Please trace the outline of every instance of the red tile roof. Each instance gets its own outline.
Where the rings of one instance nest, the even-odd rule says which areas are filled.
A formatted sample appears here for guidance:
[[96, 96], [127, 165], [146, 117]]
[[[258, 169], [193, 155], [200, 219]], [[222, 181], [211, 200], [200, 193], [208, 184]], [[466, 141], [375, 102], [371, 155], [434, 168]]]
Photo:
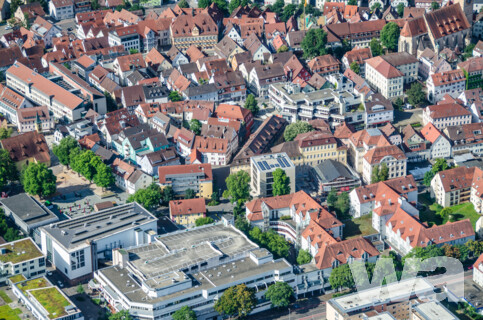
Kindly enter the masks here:
[[387, 157], [393, 157], [397, 160], [402, 160], [407, 159], [406, 155], [404, 153], [401, 149], [394, 145], [389, 146], [379, 147], [378, 147], [371, 149], [364, 155], [364, 159], [371, 164], [380, 163], [383, 158]]
[[470, 111], [458, 104], [452, 103], [448, 104], [443, 104], [428, 106], [426, 112], [429, 111], [432, 119], [460, 117], [471, 116]]
[[50, 164], [50, 158], [49, 149], [45, 139], [44, 135], [36, 131], [33, 131], [4, 139], [0, 141], [2, 148], [6, 150], [9, 154], [11, 159], [15, 162], [23, 161], [30, 158], [34, 158], [37, 162]]
[[188, 215], [202, 213], [203, 217], [207, 212], [204, 198], [193, 198], [195, 199], [177, 200], [171, 200], [169, 203], [170, 216]]
[[332, 268], [334, 262], [338, 262], [338, 265], [347, 263], [351, 259], [362, 259], [363, 254], [367, 254], [368, 258], [380, 255], [380, 252], [367, 240], [361, 237], [330, 244], [324, 246], [320, 249], [315, 257], [316, 266], [320, 269], [325, 269]]
[[204, 173], [204, 178], [200, 180], [208, 181], [213, 180], [213, 177], [211, 164], [192, 164], [186, 165], [179, 165], [159, 167], [158, 170], [159, 182], [163, 184], [167, 182], [165, 177], [168, 175], [181, 175], [185, 174], [189, 175], [195, 173]]
[[432, 81], [435, 87], [436, 86], [440, 86], [449, 84], [454, 83], [466, 81], [465, 76], [463, 70], [456, 69], [458, 70], [453, 70], [440, 73], [438, 73], [431, 75]]
[[404, 74], [396, 68], [383, 59], [383, 58], [379, 56], [369, 59], [367, 59], [366, 62], [369, 65], [382, 75], [384, 77], [388, 79], [390, 79], [404, 76]]

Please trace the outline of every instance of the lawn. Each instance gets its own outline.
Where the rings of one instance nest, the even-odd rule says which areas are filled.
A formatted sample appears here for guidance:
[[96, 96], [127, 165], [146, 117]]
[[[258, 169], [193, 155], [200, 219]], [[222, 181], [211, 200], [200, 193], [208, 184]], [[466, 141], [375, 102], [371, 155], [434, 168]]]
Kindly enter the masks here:
[[19, 320], [22, 319], [18, 316], [22, 313], [20, 309], [16, 308], [17, 309], [13, 309], [8, 305], [2, 305], [4, 306], [0, 306], [0, 319], [5, 320]]
[[41, 305], [46, 309], [49, 314], [49, 318], [55, 318], [67, 315], [65, 311], [65, 307], [69, 306], [70, 302], [63, 296], [56, 287], [52, 287], [48, 288], [36, 290], [29, 291]]
[[[435, 201], [430, 198], [429, 194], [419, 194], [419, 202], [424, 205], [425, 208], [420, 210], [420, 220], [423, 222], [427, 222], [429, 226], [445, 224], [448, 220], [448, 218], [443, 219], [437, 214], [442, 208], [441, 206], [435, 203]], [[453, 213], [454, 221], [458, 221], [466, 219], [470, 219], [471, 222], [474, 228], [478, 219], [481, 217], [474, 209], [472, 202], [467, 202], [452, 207]]]
[[12, 299], [2, 290], [0, 290], [0, 298], [3, 299], [6, 304], [8, 304], [12, 302]]
[[372, 214], [368, 214], [370, 215], [365, 215], [361, 217], [350, 220], [342, 221], [345, 225], [344, 230], [344, 238], [349, 239], [347, 238], [352, 238], [361, 236], [365, 236], [377, 233], [377, 232], [372, 226]]
[[24, 292], [31, 289], [36, 289], [45, 287], [49, 286], [49, 284], [45, 278], [36, 278], [22, 283], [18, 285], [18, 288]]

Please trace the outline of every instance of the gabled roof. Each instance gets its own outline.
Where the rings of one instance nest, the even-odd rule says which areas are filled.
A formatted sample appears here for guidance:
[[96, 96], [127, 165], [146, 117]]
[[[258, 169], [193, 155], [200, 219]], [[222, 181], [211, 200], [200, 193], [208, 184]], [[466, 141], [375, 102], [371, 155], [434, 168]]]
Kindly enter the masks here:
[[389, 63], [380, 56], [372, 58], [366, 60], [366, 64], [370, 65], [373, 68], [378, 72], [384, 77], [387, 79], [390, 79], [399, 77], [403, 77], [404, 75], [401, 71], [396, 68]]
[[369, 258], [380, 255], [380, 253], [369, 241], [362, 237], [360, 237], [329, 244], [324, 246], [320, 249], [315, 257], [315, 262], [318, 269], [325, 269], [333, 267], [333, 263], [337, 261], [338, 265], [347, 263], [351, 259], [362, 259], [364, 253]]
[[422, 128], [421, 133], [424, 138], [432, 143], [436, 142], [436, 141], [442, 134], [430, 121], [427, 125]]
[[427, 107], [427, 111], [429, 111], [431, 119], [435, 119], [451, 117], [457, 117], [470, 116], [471, 114], [467, 109], [458, 104], [454, 103], [444, 103], [446, 104], [432, 105]]
[[364, 154], [364, 158], [369, 164], [373, 164], [380, 163], [383, 158], [387, 157], [392, 157], [396, 159], [397, 160], [402, 160], [407, 159], [406, 155], [404, 153], [401, 149], [394, 145], [389, 145], [391, 146], [376, 147], [367, 151], [365, 155]]
[[460, 5], [457, 3], [439, 9], [428, 13], [425, 16], [426, 21], [432, 34], [435, 40], [452, 34], [458, 32], [471, 28], [471, 26], [468, 21]]
[[15, 162], [19, 162], [30, 158], [34, 158], [37, 162], [46, 163], [50, 162], [49, 149], [45, 139], [44, 135], [35, 131], [25, 133], [21, 134], [1, 140], [0, 143], [3, 149], [4, 149], [8, 152], [11, 159]]
[[202, 214], [206, 214], [206, 207], [204, 198], [193, 198], [195, 199], [175, 200], [171, 200], [169, 203], [169, 210], [171, 216], [186, 215], [202, 213]]

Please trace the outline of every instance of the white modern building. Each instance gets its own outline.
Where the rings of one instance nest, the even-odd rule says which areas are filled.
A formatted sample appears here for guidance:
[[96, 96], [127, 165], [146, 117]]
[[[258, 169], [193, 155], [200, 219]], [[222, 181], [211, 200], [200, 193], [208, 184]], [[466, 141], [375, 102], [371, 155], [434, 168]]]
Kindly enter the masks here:
[[0, 282], [6, 282], [8, 278], [16, 275], [20, 275], [26, 278], [34, 277], [45, 273], [46, 267], [46, 263], [45, 256], [31, 238], [25, 238], [23, 239], [7, 243], [0, 246]]
[[183, 306], [191, 307], [199, 320], [216, 319], [220, 316], [213, 308], [214, 302], [230, 287], [243, 284], [256, 290], [257, 305], [252, 313], [270, 309], [271, 303], [262, 298], [269, 286], [278, 281], [286, 282], [293, 288], [297, 297], [301, 293], [321, 289], [323, 280], [319, 278], [318, 270], [298, 275], [294, 273], [292, 265], [284, 259], [276, 259], [265, 249], [261, 249], [224, 219], [223, 224], [210, 225], [176, 232], [157, 237], [149, 244], [127, 249], [115, 250], [113, 266], [95, 272], [94, 277], [100, 285], [101, 295], [117, 310], [128, 310], [133, 317], [145, 319], [171, 319], [171, 315]]
[[156, 234], [157, 226], [157, 218], [135, 202], [107, 209], [88, 215], [41, 227], [42, 251], [57, 269], [61, 272], [70, 280], [79, 279], [90, 276], [93, 271], [98, 270], [98, 261], [102, 259], [107, 260], [111, 259], [113, 249], [140, 245], [151, 241], [152, 234]]
[[11, 278], [12, 286], [12, 291], [19, 300], [33, 315], [37, 320], [83, 320], [84, 317], [81, 311], [58, 287], [54, 285], [45, 277], [31, 279], [31, 280]]

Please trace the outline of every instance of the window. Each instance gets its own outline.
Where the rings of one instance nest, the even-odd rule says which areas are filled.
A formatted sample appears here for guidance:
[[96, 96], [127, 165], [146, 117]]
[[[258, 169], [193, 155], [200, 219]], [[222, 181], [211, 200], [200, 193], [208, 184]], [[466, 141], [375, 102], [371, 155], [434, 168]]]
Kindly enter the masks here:
[[74, 270], [81, 268], [85, 266], [85, 263], [84, 250], [80, 250], [73, 253], [71, 253], [71, 269]]

